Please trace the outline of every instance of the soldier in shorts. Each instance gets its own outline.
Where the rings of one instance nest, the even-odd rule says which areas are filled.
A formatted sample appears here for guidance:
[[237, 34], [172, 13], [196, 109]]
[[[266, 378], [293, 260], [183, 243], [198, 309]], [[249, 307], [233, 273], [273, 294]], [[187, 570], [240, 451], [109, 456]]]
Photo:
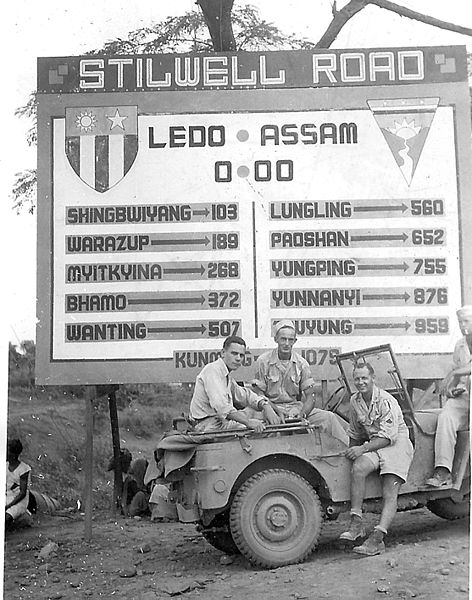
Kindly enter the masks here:
[[397, 499], [401, 485], [406, 481], [408, 472], [413, 456], [413, 449], [399, 404], [390, 394], [375, 385], [375, 376], [373, 367], [367, 362], [358, 362], [353, 369], [354, 383], [359, 391], [350, 398], [350, 425], [348, 431], [351, 446], [344, 455], [352, 461], [351, 478], [351, 520], [349, 529], [340, 535], [341, 540], [356, 541], [366, 537], [362, 516], [362, 507], [365, 491], [365, 479], [371, 472], [379, 471], [381, 477], [383, 501], [380, 522], [362, 545], [352, 548], [355, 553], [366, 555], [382, 554], [385, 550], [384, 538], [397, 510]]

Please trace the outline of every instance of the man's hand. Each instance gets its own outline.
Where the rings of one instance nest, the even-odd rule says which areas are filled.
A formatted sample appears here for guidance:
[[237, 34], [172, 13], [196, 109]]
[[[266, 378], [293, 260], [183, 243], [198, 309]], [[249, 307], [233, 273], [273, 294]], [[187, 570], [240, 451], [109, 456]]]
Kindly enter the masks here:
[[451, 389], [456, 385], [459, 378], [455, 373], [455, 371], [451, 371], [439, 384], [439, 395], [444, 398], [448, 396]]
[[353, 461], [359, 457], [363, 454], [365, 449], [362, 445], [358, 446], [353, 446], [344, 452], [344, 455], [349, 459]]
[[248, 418], [248, 428], [255, 430], [257, 432], [261, 432], [265, 429], [265, 425], [262, 421], [258, 419], [254, 419], [250, 418], [249, 420]]
[[262, 412], [266, 421], [271, 425], [277, 425], [283, 423], [283, 419], [278, 415], [270, 403], [268, 403], [263, 407]]
[[280, 423], [285, 423], [285, 420], [290, 417], [289, 416], [287, 412], [281, 407], [276, 404], [272, 404], [271, 406], [276, 414], [280, 419]]

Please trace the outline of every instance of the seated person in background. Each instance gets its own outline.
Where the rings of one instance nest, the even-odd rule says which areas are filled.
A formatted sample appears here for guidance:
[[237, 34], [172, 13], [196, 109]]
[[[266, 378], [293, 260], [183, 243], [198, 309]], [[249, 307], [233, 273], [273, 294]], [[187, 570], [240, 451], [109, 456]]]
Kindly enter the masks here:
[[[149, 493], [147, 487], [144, 483], [144, 476], [149, 462], [143, 458], [132, 461], [132, 453], [127, 449], [121, 449], [120, 454], [121, 470], [124, 478], [123, 483], [121, 503], [122, 513], [126, 516], [141, 516], [145, 514], [149, 511]], [[111, 458], [108, 464], [108, 471], [114, 470], [114, 458]]]
[[21, 461], [19, 457], [23, 449], [22, 442], [18, 439], [8, 440], [7, 447], [6, 478], [5, 520], [5, 529], [11, 528], [15, 520], [16, 520], [27, 512], [29, 497], [29, 488], [31, 467], [27, 464]]
[[263, 430], [265, 426], [262, 420], [251, 418], [244, 408], [248, 407], [258, 411], [262, 411], [263, 418], [271, 424], [279, 424], [280, 420], [266, 399], [260, 397], [250, 390], [238, 385], [231, 373], [240, 366], [244, 358], [246, 350], [246, 342], [238, 336], [231, 336], [225, 339], [221, 353], [221, 357], [205, 366], [196, 378], [195, 388], [190, 405], [189, 415], [197, 431], [214, 431], [238, 428], [250, 428], [259, 432]]
[[453, 356], [453, 368], [443, 380], [440, 387], [441, 396], [447, 398], [446, 403], [439, 414], [438, 419], [435, 438], [435, 467], [433, 476], [426, 481], [426, 485], [434, 487], [452, 486], [452, 468], [457, 438], [457, 431], [469, 429], [470, 399], [470, 385], [472, 338], [472, 305], [462, 307], [457, 312], [458, 322], [463, 337], [456, 343]]
[[413, 456], [413, 449], [400, 406], [394, 397], [374, 384], [375, 378], [373, 366], [365, 362], [358, 362], [353, 369], [354, 384], [359, 391], [350, 398], [350, 425], [348, 431], [351, 447], [345, 452], [345, 456], [352, 461], [351, 476], [351, 518], [349, 530], [339, 535], [342, 540], [355, 541], [365, 536], [362, 515], [362, 507], [365, 491], [365, 480], [370, 473], [380, 469], [383, 501], [380, 522], [362, 545], [353, 548], [354, 552], [365, 555], [375, 555], [385, 552], [384, 538], [397, 510], [397, 498], [401, 486], [406, 480]]
[[263, 353], [256, 361], [256, 372], [252, 385], [255, 392], [264, 396], [269, 400], [276, 413], [284, 420], [288, 418], [306, 418], [312, 426], [318, 427], [348, 445], [348, 438], [342, 420], [336, 414], [315, 407], [315, 383], [310, 371], [309, 363], [292, 349], [296, 341], [295, 324], [290, 320], [281, 320], [276, 324], [274, 339], [277, 345], [276, 349]]
[[124, 480], [122, 498], [122, 508], [125, 516], [141, 516], [149, 513], [149, 500], [150, 494], [148, 489], [144, 482], [144, 477], [149, 462], [143, 458], [139, 458], [132, 462], [127, 475]]

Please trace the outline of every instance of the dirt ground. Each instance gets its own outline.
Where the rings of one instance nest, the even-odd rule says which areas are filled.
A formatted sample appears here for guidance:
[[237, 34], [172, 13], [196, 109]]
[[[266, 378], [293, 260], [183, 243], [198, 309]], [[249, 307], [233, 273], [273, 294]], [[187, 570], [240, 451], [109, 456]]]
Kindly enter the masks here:
[[[386, 553], [375, 557], [362, 557], [340, 546], [336, 539], [344, 529], [347, 516], [342, 514], [336, 522], [325, 522], [319, 546], [305, 563], [268, 570], [253, 569], [242, 556], [225, 559], [223, 554], [208, 544], [191, 524], [152, 522], [148, 519], [112, 518], [109, 513], [94, 514], [93, 537], [91, 544], [83, 542], [84, 530], [83, 516], [36, 516], [33, 528], [10, 532], [5, 541], [5, 563], [4, 596], [5, 600], [98, 598], [137, 600], [153, 600], [174, 597], [185, 599], [203, 598], [209, 600], [296, 599], [367, 600], [385, 597], [433, 600], [460, 600], [468, 598], [469, 531], [467, 519], [447, 522], [423, 509], [398, 514], [388, 538]], [[51, 541], [57, 543], [58, 549], [45, 559], [38, 558], [38, 553]], [[372, 525], [378, 517], [369, 514], [366, 521]]]

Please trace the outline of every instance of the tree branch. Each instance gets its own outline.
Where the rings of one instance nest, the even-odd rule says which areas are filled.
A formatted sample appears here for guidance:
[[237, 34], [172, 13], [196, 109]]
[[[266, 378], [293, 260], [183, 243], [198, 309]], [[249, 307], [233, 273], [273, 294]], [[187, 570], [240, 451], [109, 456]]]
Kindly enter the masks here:
[[451, 31], [468, 36], [472, 36], [472, 29], [470, 28], [460, 26], [449, 22], [443, 21], [427, 15], [408, 9], [388, 0], [368, 0], [368, 4], [373, 4], [379, 7], [396, 13], [404, 17], [419, 21], [432, 26]]
[[335, 4], [333, 4], [333, 18], [325, 32], [318, 42], [316, 43], [315, 48], [329, 48], [334, 41], [341, 30], [348, 21], [368, 4], [370, 0], [352, 0], [337, 12], [335, 8]]
[[464, 35], [472, 36], [472, 29], [441, 20], [412, 10], [399, 5], [389, 0], [352, 0], [339, 11], [335, 11], [335, 5], [333, 5], [333, 18], [325, 32], [315, 46], [317, 48], [329, 48], [334, 41], [341, 30], [350, 19], [366, 6], [370, 4], [395, 13], [401, 16], [427, 24], [432, 26]]

